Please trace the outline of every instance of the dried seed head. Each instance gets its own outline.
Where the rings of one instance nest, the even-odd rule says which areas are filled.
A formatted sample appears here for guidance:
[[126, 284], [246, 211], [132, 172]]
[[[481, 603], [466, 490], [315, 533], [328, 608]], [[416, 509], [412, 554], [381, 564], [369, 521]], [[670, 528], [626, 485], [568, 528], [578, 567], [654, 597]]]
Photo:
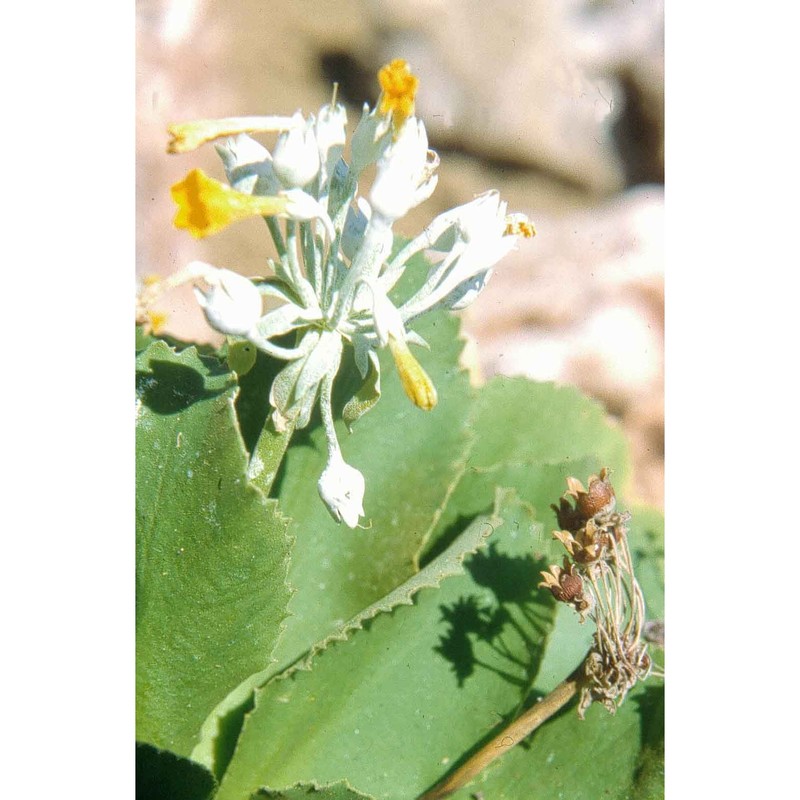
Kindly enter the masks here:
[[539, 587], [549, 589], [556, 601], [567, 603], [580, 613], [582, 622], [586, 612], [592, 607], [592, 602], [584, 593], [584, 586], [582, 578], [576, 571], [576, 566], [565, 557], [563, 568], [552, 564], [548, 572], [542, 572], [543, 581], [539, 583]]
[[[589, 479], [589, 489], [585, 489], [581, 481], [571, 476], [566, 479], [568, 489], [560, 499], [558, 506], [551, 506], [555, 512], [561, 527], [574, 533], [595, 517], [606, 517], [613, 513], [616, 503], [615, 493], [613, 487], [608, 479], [608, 470], [604, 467], [600, 472], [599, 476], [593, 474]], [[574, 508], [570, 501], [575, 503]]]
[[548, 573], [542, 573], [544, 580], [540, 585], [548, 588], [556, 599], [571, 605], [581, 614], [581, 621], [588, 616], [596, 626], [593, 645], [583, 664], [578, 712], [581, 718], [589, 705], [597, 701], [613, 713], [634, 685], [648, 676], [653, 668], [647, 649], [647, 639], [642, 636], [645, 625], [644, 598], [635, 577], [626, 532], [630, 514], [617, 512], [614, 489], [608, 479], [608, 470], [604, 469], [588, 479], [588, 490], [575, 478], [567, 478], [567, 490], [554, 510], [562, 529], [553, 533], [567, 552], [563, 567], [552, 566]]
[[601, 472], [599, 477], [594, 475], [589, 478], [589, 486], [588, 491], [581, 491], [576, 494], [576, 506], [581, 515], [587, 520], [599, 514], [610, 514], [614, 509], [616, 501], [613, 487], [607, 479], [608, 471], [604, 468]]
[[625, 524], [630, 516], [626, 513], [620, 514], [615, 511], [616, 501], [614, 489], [608, 478], [608, 470], [604, 467], [599, 474], [590, 476], [588, 490], [574, 477], [567, 477], [568, 489], [560, 499], [558, 506], [552, 506], [562, 530], [552, 535], [559, 539], [576, 562], [586, 565], [611, 556], [611, 538], [618, 543], [626, 532]]

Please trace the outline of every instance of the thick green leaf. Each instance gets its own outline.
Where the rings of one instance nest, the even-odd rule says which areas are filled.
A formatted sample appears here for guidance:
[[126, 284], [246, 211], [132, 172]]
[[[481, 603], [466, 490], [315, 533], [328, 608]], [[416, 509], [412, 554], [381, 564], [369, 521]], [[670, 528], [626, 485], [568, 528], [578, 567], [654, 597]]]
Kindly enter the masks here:
[[[449, 487], [460, 473], [470, 438], [468, 423], [471, 393], [465, 373], [456, 365], [461, 348], [456, 319], [439, 313], [428, 318], [418, 329], [432, 345], [429, 353], [423, 351], [420, 357], [437, 387], [441, 401], [431, 413], [413, 407], [401, 387], [391, 357], [381, 353], [382, 398], [373, 411], [361, 418], [351, 436], [340, 421], [337, 428], [345, 460], [363, 473], [366, 480], [364, 506], [369, 526], [366, 531], [335, 524], [316, 493], [316, 484], [326, 462], [325, 439], [321, 427], [297, 432], [285, 459], [277, 491], [282, 510], [292, 519], [291, 533], [297, 539], [288, 581], [297, 590], [290, 603], [291, 615], [277, 649], [278, 663], [284, 668], [354, 615], [395, 588], [417, 570], [415, 555], [445, 501]], [[339, 392], [349, 398], [353, 393], [344, 385]]]
[[[547, 525], [556, 523], [550, 507], [566, 489], [566, 477], [572, 475], [582, 480], [605, 465], [612, 468], [615, 485], [618, 490], [625, 485], [629, 471], [627, 448], [622, 432], [604, 413], [602, 407], [573, 388], [515, 378], [495, 378], [479, 390], [472, 421], [474, 444], [468, 457], [465, 470], [429, 540], [423, 544], [423, 562], [444, 547], [452, 533], [463, 527], [464, 520], [490, 509], [496, 486], [514, 487], [523, 499], [533, 506], [538, 518]], [[548, 543], [550, 530], [546, 530]]]
[[[315, 656], [333, 642], [345, 640], [354, 630], [360, 629], [378, 614], [388, 612], [400, 605], [412, 605], [413, 596], [423, 588], [436, 588], [443, 579], [461, 572], [464, 558], [478, 549], [500, 521], [492, 517], [485, 522], [481, 520], [475, 521], [445, 552], [403, 584], [361, 611], [313, 647], [289, 669], [308, 669]], [[275, 670], [269, 668], [251, 676], [227, 696], [206, 721], [201, 731], [200, 742], [193, 752], [192, 757], [213, 769], [215, 775], [221, 778], [232, 756], [245, 716], [254, 707], [253, 689], [263, 684]]]
[[438, 588], [442, 581], [446, 578], [461, 574], [463, 570], [463, 563], [466, 557], [475, 553], [503, 521], [495, 515], [474, 520], [450, 546], [432, 562], [401, 585], [361, 611], [312, 648], [304, 658], [280, 676], [281, 681], [285, 679], [292, 670], [299, 669], [309, 670], [316, 656], [334, 642], [346, 640], [354, 631], [362, 629], [379, 614], [389, 612], [401, 605], [412, 605], [414, 596], [421, 590]]
[[354, 789], [382, 798], [411, 799], [437, 779], [468, 749], [492, 731], [503, 718], [514, 713], [528, 693], [537, 672], [543, 644], [553, 621], [554, 603], [549, 593], [535, 590], [541, 564], [531, 555], [540, 530], [527, 509], [516, 502], [507, 502], [498, 510], [505, 520], [490, 537], [488, 547], [465, 560], [465, 573], [444, 580], [439, 589], [424, 589], [415, 595], [413, 606], [398, 606], [389, 614], [380, 614], [344, 642], [335, 642], [315, 656], [310, 671], [296, 670], [258, 690], [255, 710], [248, 717], [235, 754], [220, 786], [219, 800], [248, 797], [258, 786], [279, 786], [302, 782], [328, 782], [346, 779]]
[[137, 743], [136, 750], [136, 800], [210, 800], [216, 791], [217, 784], [210, 772], [194, 762], [170, 752], [159, 749], [147, 744]]
[[268, 665], [285, 615], [289, 592], [285, 581], [288, 557], [287, 523], [274, 504], [246, 482], [247, 455], [237, 426], [234, 405], [236, 387], [231, 374], [214, 359], [201, 358], [193, 348], [177, 354], [162, 342], [153, 343], [137, 360], [137, 738], [181, 755], [190, 755], [204, 720], [218, 703], [246, 677]]
[[588, 398], [573, 387], [547, 383], [538, 383], [522, 378], [495, 377], [482, 388], [478, 397], [478, 417], [475, 424], [480, 433], [470, 456], [470, 468], [488, 468], [500, 463], [543, 463], [569, 461], [591, 455], [602, 456], [614, 470], [614, 478], [618, 488], [625, 488], [629, 469], [626, 443], [619, 427], [611, 421], [600, 404]]

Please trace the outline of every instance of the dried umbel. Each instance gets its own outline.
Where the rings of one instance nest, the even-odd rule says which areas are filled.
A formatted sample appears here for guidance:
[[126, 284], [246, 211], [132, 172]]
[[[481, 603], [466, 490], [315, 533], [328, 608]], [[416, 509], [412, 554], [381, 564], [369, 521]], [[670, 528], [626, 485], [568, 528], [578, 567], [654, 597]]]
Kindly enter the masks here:
[[567, 603], [580, 613], [582, 623], [588, 616], [596, 625], [592, 647], [582, 666], [580, 681], [580, 698], [578, 711], [581, 718], [592, 702], [600, 702], [613, 713], [636, 682], [645, 678], [651, 672], [651, 661], [642, 635], [645, 615], [642, 593], [635, 577], [627, 537], [628, 513], [617, 513], [614, 488], [608, 479], [608, 469], [602, 469], [599, 476], [590, 476], [587, 489], [575, 478], [567, 478], [568, 489], [554, 508], [562, 530], [552, 533], [568, 552], [561, 567], [552, 565], [538, 586], [549, 589], [558, 601]]
[[625, 525], [631, 516], [627, 513], [617, 513], [615, 492], [608, 478], [608, 471], [605, 467], [598, 476], [593, 475], [588, 478], [588, 491], [579, 480], [571, 477], [567, 479], [568, 490], [560, 499], [558, 506], [552, 505], [562, 530], [555, 532], [554, 537], [560, 540], [574, 561], [586, 564], [605, 559], [610, 550], [612, 539], [618, 542], [626, 533]]
[[[608, 478], [608, 469], [603, 469], [598, 476], [590, 476], [587, 489], [575, 478], [567, 478], [568, 489], [554, 508], [562, 530], [553, 533], [568, 551], [561, 566], [551, 565], [538, 586], [549, 590], [556, 600], [569, 605], [581, 615], [581, 623], [590, 618], [596, 627], [591, 648], [579, 666], [546, 696], [526, 709], [433, 788], [421, 796], [419, 800], [441, 800], [465, 786], [490, 764], [562, 709], [577, 695], [579, 717], [583, 718], [588, 707], [597, 701], [614, 714], [632, 687], [651, 673], [652, 665], [645, 641], [644, 604], [642, 593], [635, 578], [628, 544], [626, 523], [630, 515], [616, 512], [615, 492]], [[650, 641], [663, 641], [663, 623], [658, 630], [649, 625]]]

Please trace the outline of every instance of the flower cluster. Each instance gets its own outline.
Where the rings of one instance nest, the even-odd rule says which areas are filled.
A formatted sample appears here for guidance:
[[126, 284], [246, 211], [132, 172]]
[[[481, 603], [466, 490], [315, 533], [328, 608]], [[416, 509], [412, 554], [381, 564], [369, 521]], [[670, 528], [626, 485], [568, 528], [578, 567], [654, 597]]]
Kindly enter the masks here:
[[542, 574], [543, 580], [538, 586], [548, 589], [558, 601], [567, 603], [581, 614], [581, 623], [588, 616], [596, 625], [592, 648], [584, 661], [579, 708], [581, 718], [592, 701], [598, 701], [613, 713], [636, 682], [649, 676], [652, 664], [643, 637], [645, 617], [643, 596], [635, 577], [627, 537], [628, 513], [617, 513], [614, 489], [608, 478], [608, 471], [604, 468], [598, 476], [590, 476], [587, 490], [576, 478], [567, 478], [568, 490], [553, 507], [562, 530], [553, 532], [553, 537], [561, 542], [567, 552], [562, 567], [552, 566]]
[[[414, 115], [414, 99], [418, 81], [404, 61], [396, 60], [379, 70], [381, 94], [374, 110], [366, 104], [350, 142], [350, 163], [344, 160], [347, 113], [335, 97], [315, 115], [249, 117], [199, 121], [170, 126], [169, 152], [185, 153], [213, 140], [223, 161], [228, 186], [195, 169], [171, 189], [178, 210], [174, 223], [197, 238], [213, 234], [241, 218], [263, 216], [279, 253], [268, 278], [249, 280], [229, 270], [194, 261], [171, 282], [196, 281], [197, 298], [210, 325], [221, 333], [248, 341], [261, 351], [288, 363], [275, 379], [269, 395], [273, 423], [278, 430], [305, 427], [318, 401], [328, 443], [328, 461], [317, 487], [333, 518], [355, 528], [363, 512], [364, 479], [358, 470], [345, 463], [335, 434], [331, 401], [333, 382], [342, 362], [344, 346], [351, 347], [364, 385], [357, 403], [349, 403], [342, 412], [349, 427], [380, 398], [380, 367], [377, 350], [388, 346], [409, 399], [422, 410], [432, 410], [438, 401], [435, 386], [408, 346], [427, 344], [410, 326], [418, 317], [435, 308], [463, 309], [481, 293], [498, 261], [516, 246], [518, 238], [535, 235], [525, 215], [507, 213], [506, 205], [493, 190], [435, 218], [421, 234], [392, 256], [394, 223], [430, 196], [436, 187], [438, 156], [429, 149], [425, 124]], [[393, 291], [412, 256], [427, 249], [439, 254], [418, 290], [402, 303], [393, 298]], [[359, 178], [370, 164], [376, 171], [368, 196], [358, 196]], [[248, 134], [278, 133], [272, 153]], [[264, 312], [263, 298], [270, 298], [273, 308]]]

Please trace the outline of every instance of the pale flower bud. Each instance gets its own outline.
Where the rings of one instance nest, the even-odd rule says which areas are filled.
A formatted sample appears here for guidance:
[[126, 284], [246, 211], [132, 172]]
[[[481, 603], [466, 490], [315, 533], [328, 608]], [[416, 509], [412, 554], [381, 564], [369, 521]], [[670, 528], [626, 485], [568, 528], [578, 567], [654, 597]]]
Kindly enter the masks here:
[[333, 452], [318, 482], [318, 489], [320, 496], [334, 519], [338, 522], [344, 521], [349, 528], [357, 528], [359, 517], [364, 515], [363, 502], [365, 483], [363, 475], [356, 469], [347, 464], [338, 452]]
[[319, 150], [313, 128], [313, 119], [305, 122], [299, 111], [292, 118], [297, 122], [294, 127], [280, 134], [274, 149], [273, 166], [276, 174], [286, 188], [304, 187], [318, 174], [320, 166]]
[[424, 124], [412, 116], [407, 120], [396, 139], [377, 162], [377, 173], [369, 197], [370, 204], [374, 212], [391, 221], [401, 218], [411, 209], [429, 197], [435, 187], [437, 179], [433, 173], [438, 163], [438, 158], [434, 153], [429, 163], [428, 140]]
[[245, 336], [251, 331], [262, 315], [262, 297], [256, 286], [247, 278], [229, 270], [211, 268], [202, 276], [211, 287], [206, 292], [195, 286], [195, 293], [198, 301], [210, 326], [224, 334], [234, 336]]

